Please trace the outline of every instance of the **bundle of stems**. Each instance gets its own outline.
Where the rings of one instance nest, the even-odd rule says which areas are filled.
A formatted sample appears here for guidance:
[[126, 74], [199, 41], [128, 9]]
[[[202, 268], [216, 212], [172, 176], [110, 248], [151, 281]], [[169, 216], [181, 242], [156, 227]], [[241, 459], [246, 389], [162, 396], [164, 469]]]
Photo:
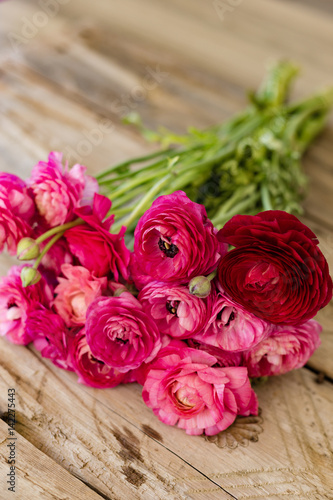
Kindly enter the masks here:
[[302, 212], [301, 202], [305, 194], [306, 178], [302, 170], [300, 160], [305, 151], [323, 127], [333, 102], [333, 87], [296, 103], [287, 104], [290, 85], [298, 73], [298, 68], [290, 62], [281, 61], [271, 67], [257, 92], [249, 94], [250, 103], [246, 110], [225, 122], [202, 131], [191, 128], [187, 135], [179, 136], [165, 130], [158, 134], [141, 127], [144, 136], [161, 143], [161, 148], [151, 154], [123, 162], [108, 169], [97, 176], [101, 191], [113, 201], [112, 212], [117, 218], [112, 230], [116, 233], [123, 224], [132, 232], [140, 217], [158, 196], [172, 193], [176, 190], [183, 190], [194, 201], [204, 204], [213, 223], [219, 228], [231, 217], [237, 213], [252, 214], [263, 210], [276, 209], [298, 214]]

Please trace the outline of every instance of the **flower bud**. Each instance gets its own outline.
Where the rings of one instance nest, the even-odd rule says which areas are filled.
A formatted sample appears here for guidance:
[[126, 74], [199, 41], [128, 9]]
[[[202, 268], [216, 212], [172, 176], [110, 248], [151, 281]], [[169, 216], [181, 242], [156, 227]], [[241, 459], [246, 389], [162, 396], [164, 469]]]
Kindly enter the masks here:
[[36, 243], [34, 239], [27, 237], [25, 237], [19, 241], [17, 248], [17, 258], [20, 260], [31, 260], [36, 258], [39, 257], [40, 253], [40, 249], [38, 244]]
[[206, 298], [210, 294], [211, 288], [211, 280], [208, 278], [204, 276], [197, 276], [192, 279], [191, 280], [189, 284], [189, 290], [192, 295], [194, 295], [199, 298]]
[[31, 285], [33, 285], [39, 282], [41, 278], [41, 274], [38, 270], [31, 267], [23, 267], [21, 271], [21, 279], [23, 287], [27, 287]]

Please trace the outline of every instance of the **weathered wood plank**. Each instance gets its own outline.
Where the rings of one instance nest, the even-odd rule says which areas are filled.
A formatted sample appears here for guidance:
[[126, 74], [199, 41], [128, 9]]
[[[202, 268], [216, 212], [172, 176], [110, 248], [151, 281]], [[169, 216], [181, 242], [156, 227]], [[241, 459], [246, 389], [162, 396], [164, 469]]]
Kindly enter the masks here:
[[[1, 348], [0, 357], [0, 409], [3, 414], [7, 407], [7, 388], [16, 388], [16, 431], [72, 474], [86, 482], [102, 494], [113, 499], [131, 498], [164, 499], [204, 499], [206, 490], [212, 494], [211, 498], [229, 499], [233, 498], [214, 479], [210, 479], [193, 466], [187, 464], [179, 455], [169, 452], [163, 444], [147, 435], [126, 415], [122, 415], [118, 406], [108, 407], [103, 403], [99, 403], [94, 396], [95, 390], [83, 391], [72, 378], [62, 380], [62, 375], [59, 370], [51, 371], [46, 360], [40, 360], [35, 354], [22, 347], [11, 345], [4, 339], [0, 339]], [[113, 397], [117, 399], [123, 388], [122, 386], [113, 393]], [[139, 388], [131, 386], [135, 393]]]
[[[242, 441], [241, 445], [231, 436], [227, 437], [229, 446], [222, 449], [201, 437], [187, 436], [183, 431], [163, 425], [141, 401], [141, 388], [135, 384], [104, 391], [89, 388], [77, 384], [75, 375], [58, 369], [22, 347], [13, 346], [1, 338], [1, 382], [0, 401], [1, 409], [6, 405], [7, 387], [17, 387], [17, 431], [74, 475], [85, 480], [103, 493], [117, 498], [126, 491], [162, 498], [176, 498], [188, 495], [192, 498], [204, 498], [209, 490], [211, 498], [228, 498], [227, 491], [239, 499], [251, 498], [259, 494], [264, 498], [274, 498], [289, 493], [291, 497], [318, 498], [329, 493], [333, 483], [330, 467], [332, 456], [333, 391], [330, 382], [317, 385], [314, 381], [316, 376], [304, 369], [281, 377], [276, 377], [264, 386], [257, 388], [260, 404], [263, 409], [263, 423], [244, 424], [239, 431]], [[248, 446], [250, 440], [257, 440], [259, 435], [259, 441]], [[137, 485], [130, 484], [137, 477]], [[132, 469], [133, 476], [126, 473]]]
[[[8, 427], [4, 421], [0, 420], [0, 475], [1, 499], [5, 500], [14, 498], [17, 500], [24, 500], [28, 499], [39, 500], [97, 500], [103, 498], [70, 474], [46, 455], [41, 452], [18, 433], [15, 431], [15, 440], [8, 439]], [[13, 485], [7, 484], [10, 480], [7, 475], [10, 473], [10, 466], [7, 461], [9, 454], [8, 443], [15, 443], [16, 462], [15, 467], [15, 480]], [[16, 489], [10, 491], [7, 489], [12, 486]]]

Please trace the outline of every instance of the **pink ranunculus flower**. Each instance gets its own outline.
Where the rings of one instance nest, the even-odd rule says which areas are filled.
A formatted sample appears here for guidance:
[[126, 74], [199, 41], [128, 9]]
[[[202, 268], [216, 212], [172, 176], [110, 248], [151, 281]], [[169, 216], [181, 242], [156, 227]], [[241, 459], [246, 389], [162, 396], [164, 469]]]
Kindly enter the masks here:
[[41, 352], [42, 356], [49, 359], [57, 366], [66, 370], [73, 371], [72, 365], [69, 357], [68, 344], [70, 334], [62, 318], [57, 314], [52, 311], [45, 308], [41, 308], [30, 311], [27, 319], [26, 330], [31, 339], [33, 340], [35, 348]]
[[0, 172], [0, 198], [5, 195], [9, 201], [13, 214], [21, 218], [25, 221], [30, 224], [32, 220], [36, 210], [34, 202], [28, 191], [26, 183], [21, 179], [15, 175], [3, 172]]
[[81, 326], [85, 324], [87, 308], [94, 299], [102, 295], [103, 291], [107, 290], [108, 283], [106, 277], [101, 278], [97, 278], [87, 269], [81, 266], [73, 266], [69, 264], [62, 264], [61, 270], [64, 277], [58, 277], [59, 284], [55, 289], [56, 297], [53, 304], [56, 311], [63, 319], [68, 327]]
[[138, 261], [134, 253], [131, 253], [130, 260], [129, 268], [130, 270], [130, 275], [129, 279], [135, 286], [138, 290], [142, 290], [141, 289], [152, 281], [152, 277], [144, 273], [144, 272], [139, 265]]
[[26, 345], [33, 340], [26, 328], [27, 319], [30, 312], [43, 306], [49, 307], [53, 296], [53, 291], [43, 278], [36, 284], [25, 288], [22, 285], [20, 274], [23, 266], [13, 266], [9, 271], [7, 276], [1, 278], [0, 283], [0, 336], [6, 336], [13, 343]]
[[226, 351], [208, 344], [203, 343], [193, 339], [188, 339], [187, 343], [191, 348], [198, 349], [204, 351], [213, 356], [217, 359], [217, 363], [219, 367], [238, 366], [244, 366], [243, 359], [243, 353], [234, 351]]
[[202, 330], [211, 313], [210, 308], [210, 298], [202, 299], [196, 297], [190, 294], [187, 286], [183, 285], [175, 285], [155, 281], [144, 287], [139, 294], [138, 298], [147, 314], [153, 317], [160, 332], [175, 338], [189, 338]]
[[85, 330], [83, 327], [70, 341], [70, 358], [75, 371], [79, 377], [77, 382], [91, 387], [100, 388], [109, 388], [117, 386], [124, 381], [127, 374], [122, 373], [107, 365], [102, 361], [94, 357], [87, 342]]
[[172, 194], [159, 197], [140, 219], [135, 230], [134, 252], [138, 266], [142, 271], [143, 275], [149, 275], [155, 280], [180, 284], [188, 283], [190, 279], [198, 275], [207, 275], [215, 269], [219, 260], [227, 252], [227, 245], [218, 243], [217, 231], [207, 216], [204, 206], [193, 202], [181, 190]]
[[98, 191], [98, 183], [94, 178], [85, 174], [86, 167], [78, 164], [74, 165], [71, 169], [68, 169], [68, 164], [62, 165], [62, 153], [56, 152], [51, 152], [47, 162], [40, 161], [34, 168], [31, 176], [28, 182], [34, 197], [38, 212], [44, 222], [51, 227], [61, 225], [73, 219], [74, 215], [74, 209], [80, 206], [92, 204], [94, 193]]
[[18, 217], [13, 214], [12, 209], [7, 199], [0, 196], [0, 254], [4, 249], [7, 244], [7, 249], [10, 255], [16, 255], [17, 251], [17, 246], [19, 242], [23, 237], [30, 236], [31, 232], [31, 227], [22, 219]]
[[271, 324], [249, 312], [242, 306], [238, 304], [226, 296], [221, 290], [217, 289], [213, 303], [210, 317], [207, 322], [205, 328], [195, 336], [196, 340], [216, 347], [226, 351], [242, 351], [251, 348], [268, 336], [272, 328]]
[[117, 235], [110, 232], [114, 219], [113, 215], [104, 220], [112, 205], [110, 200], [104, 196], [95, 194], [92, 208], [88, 207], [84, 207], [75, 210], [75, 214], [84, 220], [85, 224], [74, 227], [66, 231], [65, 236], [68, 242], [70, 250], [78, 259], [82, 265], [88, 269], [97, 277], [106, 276], [112, 273], [117, 282], [120, 275], [127, 280], [128, 276], [128, 267], [130, 259], [130, 252], [126, 247], [124, 239], [126, 229], [124, 226]]
[[320, 340], [319, 335], [322, 329], [321, 325], [316, 320], [309, 320], [302, 325], [294, 326], [289, 325], [283, 326], [276, 326], [272, 334], [255, 347], [244, 354], [245, 363], [248, 368], [250, 377], [257, 377], [278, 375], [303, 367], [320, 344]]
[[161, 350], [151, 366], [143, 387], [143, 397], [144, 401], [161, 421], [169, 425], [177, 425], [191, 435], [199, 435], [203, 433], [207, 435], [214, 435], [230, 426], [234, 421], [237, 415], [244, 415], [257, 414], [258, 410], [257, 398], [251, 387], [246, 367], [216, 367], [217, 359], [213, 356], [205, 352], [187, 347], [185, 343], [183, 347], [174, 347], [171, 342], [167, 347]]
[[94, 300], [87, 310], [86, 333], [88, 343], [94, 356], [120, 372], [126, 372], [138, 368], [142, 363], [151, 361], [156, 355], [161, 346], [161, 337], [156, 325], [152, 318], [144, 312], [139, 301], [128, 292], [124, 292], [118, 297], [100, 297]]
[[11, 255], [15, 255], [17, 251], [17, 244], [23, 237], [30, 236], [32, 231], [31, 225], [33, 216], [35, 212], [35, 207], [33, 199], [29, 195], [25, 182], [16, 176], [11, 174], [4, 173], [0, 173], [0, 253], [4, 250], [6, 244], [8, 251]]

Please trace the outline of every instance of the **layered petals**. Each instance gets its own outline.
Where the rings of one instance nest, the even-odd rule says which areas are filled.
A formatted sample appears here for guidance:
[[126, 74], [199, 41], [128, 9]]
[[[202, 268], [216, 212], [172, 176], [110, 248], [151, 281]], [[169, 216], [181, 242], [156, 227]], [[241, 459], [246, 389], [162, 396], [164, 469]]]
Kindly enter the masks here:
[[6, 277], [1, 277], [0, 288], [0, 335], [5, 336], [12, 342], [18, 344], [27, 344], [33, 340], [33, 336], [31, 335], [31, 331], [27, 331], [27, 318], [31, 312], [42, 307], [49, 307], [53, 297], [53, 291], [43, 278], [36, 284], [24, 288], [21, 279], [21, 270], [23, 266], [13, 266]]
[[175, 345], [171, 342], [168, 346], [162, 349], [150, 367], [143, 388], [143, 398], [147, 406], [151, 407], [160, 420], [169, 425], [175, 425], [186, 430], [186, 434], [199, 435], [203, 433], [210, 435], [216, 434], [232, 424], [237, 415], [257, 414], [258, 408], [256, 397], [251, 388], [246, 367], [216, 367], [217, 359], [204, 351], [188, 348], [185, 343], [180, 348], [179, 344]]
[[85, 324], [87, 308], [94, 299], [101, 295], [106, 290], [108, 285], [106, 277], [102, 278], [97, 278], [92, 275], [89, 270], [81, 266], [73, 266], [69, 264], [63, 264], [61, 270], [64, 277], [59, 277], [58, 280], [59, 283], [55, 290], [56, 297], [54, 301], [54, 308], [64, 320], [68, 327], [79, 326]]
[[[216, 235], [217, 231], [207, 216], [204, 206], [193, 202], [181, 190], [172, 194], [159, 197], [145, 213], [138, 222], [135, 232], [134, 252], [137, 264], [143, 275], [147, 275], [155, 280], [180, 284], [189, 282], [191, 278], [201, 274], [209, 274], [216, 266], [221, 256], [225, 254], [227, 249], [226, 245], [218, 241]], [[138, 276], [137, 269], [133, 273], [139, 282], [145, 278]]]
[[126, 228], [122, 227], [118, 234], [113, 234], [110, 232], [114, 219], [112, 215], [104, 220], [111, 207], [111, 201], [107, 198], [101, 195], [95, 194], [94, 198], [93, 207], [86, 206], [75, 210], [75, 214], [86, 222], [85, 224], [79, 225], [66, 231], [65, 236], [69, 245], [70, 251], [77, 257], [81, 264], [96, 276], [100, 277], [112, 274], [117, 282], [120, 276], [127, 280], [128, 276], [128, 267], [130, 259], [130, 252], [126, 247], [124, 239]]
[[318, 322], [314, 320], [310, 320], [303, 324], [296, 326], [277, 326], [270, 337], [261, 342], [253, 349], [243, 354], [245, 362], [251, 377], [258, 377], [276, 375], [282, 374], [292, 370], [300, 368], [305, 365], [311, 356], [320, 344], [320, 340], [319, 335], [322, 329]]
[[223, 288], [234, 300], [256, 315], [275, 324], [285, 324], [296, 325], [314, 317], [318, 311], [328, 303], [332, 297], [332, 282], [326, 260], [318, 246], [318, 240], [312, 231], [294, 216], [282, 211], [266, 211], [253, 216], [234, 216], [219, 232], [219, 239], [236, 247], [225, 255], [221, 260], [218, 267], [218, 278]]
[[175, 285], [158, 282], [153, 282], [144, 287], [139, 294], [138, 298], [147, 314], [151, 315], [155, 321], [161, 333], [167, 334], [174, 338], [188, 338], [201, 331], [204, 327], [211, 313], [210, 308], [210, 299], [200, 299], [190, 294], [187, 286], [183, 285]]
[[98, 359], [122, 373], [139, 368], [143, 362], [149, 362], [155, 357], [161, 346], [161, 337], [156, 325], [152, 318], [144, 312], [139, 301], [128, 292], [124, 292], [118, 297], [102, 297], [95, 299], [89, 307], [87, 312], [86, 333], [89, 346], [94, 356]]
[[62, 165], [62, 153], [56, 152], [51, 152], [47, 162], [40, 161], [34, 168], [28, 183], [33, 194], [39, 215], [44, 223], [51, 227], [61, 225], [73, 219], [74, 215], [74, 209], [83, 205], [91, 205], [93, 200], [94, 193], [98, 191], [98, 184], [95, 179], [85, 174], [86, 167], [77, 164], [71, 169], [68, 168], [68, 164]]

